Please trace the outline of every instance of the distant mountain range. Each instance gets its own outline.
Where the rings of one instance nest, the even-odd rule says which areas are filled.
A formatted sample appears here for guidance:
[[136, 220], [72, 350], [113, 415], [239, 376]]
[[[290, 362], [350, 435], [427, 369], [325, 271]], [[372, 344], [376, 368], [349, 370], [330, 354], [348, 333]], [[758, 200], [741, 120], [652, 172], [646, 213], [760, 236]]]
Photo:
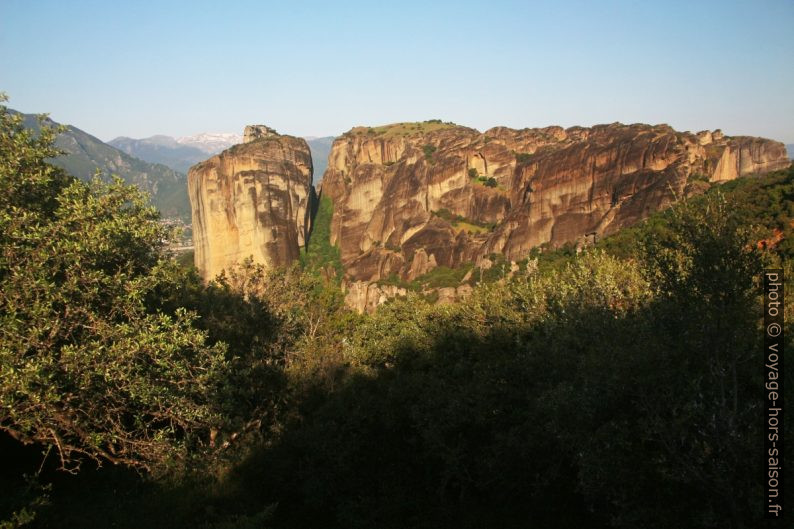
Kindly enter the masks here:
[[178, 143], [175, 139], [167, 136], [158, 135], [143, 139], [134, 139], [126, 137], [119, 137], [111, 140], [108, 144], [132, 156], [148, 162], [162, 164], [180, 172], [186, 174], [189, 167], [207, 158], [210, 154], [203, 150], [193, 146]]
[[[104, 178], [110, 178], [113, 174], [123, 178], [126, 182], [137, 186], [151, 195], [153, 205], [159, 209], [164, 217], [175, 217], [190, 222], [190, 206], [187, 193], [186, 173], [160, 163], [151, 163], [130, 155], [71, 125], [67, 125], [65, 131], [58, 136], [55, 143], [65, 154], [52, 160], [53, 164], [61, 167], [74, 176], [84, 180], [91, 179], [98, 169]], [[23, 114], [25, 127], [37, 131], [41, 129], [37, 114]], [[48, 126], [57, 126], [57, 123], [48, 118], [43, 123]]]
[[[79, 179], [88, 180], [99, 170], [105, 179], [117, 174], [126, 182], [137, 186], [151, 195], [153, 205], [160, 210], [164, 218], [179, 218], [188, 223], [191, 219], [190, 203], [188, 198], [186, 173], [190, 167], [242, 141], [242, 136], [231, 133], [203, 133], [192, 136], [176, 138], [160, 135], [142, 139], [119, 137], [107, 143], [72, 125], [67, 125], [65, 131], [56, 138], [56, 144], [65, 154], [51, 161]], [[311, 137], [306, 139], [312, 152], [315, 185], [321, 181], [334, 137]], [[40, 131], [38, 116], [34, 114], [23, 114], [25, 127]], [[43, 122], [48, 126], [58, 126], [56, 122], [48, 118]]]
[[130, 155], [152, 163], [159, 163], [186, 174], [190, 167], [234, 145], [242, 142], [242, 135], [227, 133], [203, 133], [192, 136], [178, 138], [162, 135], [156, 135], [148, 138], [136, 139], [125, 137], [118, 137], [107, 143]]
[[[203, 133], [192, 136], [177, 138], [161, 135], [140, 139], [134, 139], [126, 137], [118, 137], [107, 143], [130, 155], [148, 162], [162, 164], [186, 174], [190, 167], [236, 144], [242, 143], [242, 136], [231, 133]], [[334, 138], [335, 137], [305, 137], [311, 151], [314, 169], [314, 175], [313, 180], [316, 185], [320, 182], [327, 166], [327, 161]]]
[[196, 148], [210, 155], [216, 154], [232, 146], [243, 142], [243, 136], [238, 134], [230, 133], [202, 133], [191, 136], [181, 137], [175, 140], [178, 144]]

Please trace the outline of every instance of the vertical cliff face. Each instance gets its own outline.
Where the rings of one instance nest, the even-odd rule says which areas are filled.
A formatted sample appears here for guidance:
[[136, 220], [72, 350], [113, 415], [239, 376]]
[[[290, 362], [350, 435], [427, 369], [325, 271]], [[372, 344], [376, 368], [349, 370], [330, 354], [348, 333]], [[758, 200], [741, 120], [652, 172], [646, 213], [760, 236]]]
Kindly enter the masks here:
[[340, 247], [349, 293], [351, 305], [363, 309], [382, 296], [373, 284], [391, 276], [410, 281], [440, 265], [453, 268], [467, 262], [484, 263], [493, 252], [515, 261], [525, 258], [533, 247], [546, 243], [556, 245], [611, 233], [638, 221], [687, 193], [692, 179], [721, 181], [787, 167], [789, 163], [783, 144], [760, 138], [726, 137], [719, 131], [697, 133], [677, 132], [668, 126], [628, 125], [617, 124], [563, 129], [559, 127], [516, 130], [500, 127], [483, 132], [436, 121], [371, 128], [357, 127], [334, 141], [321, 192], [334, 202], [331, 241]]
[[624, 125], [615, 124], [584, 129], [568, 129], [568, 143], [544, 152], [517, 167], [510, 186], [514, 202], [512, 211], [496, 228], [481, 249], [480, 254], [502, 253], [509, 259], [521, 259], [533, 247], [547, 242], [556, 245], [580, 239], [594, 232], [599, 238], [636, 223], [687, 194], [689, 184], [694, 178], [714, 182], [731, 180], [741, 176], [764, 173], [787, 167], [790, 163], [782, 143], [760, 138], [724, 137], [721, 132], [694, 134], [678, 132], [668, 126]]
[[204, 280], [210, 280], [225, 269], [249, 257], [255, 262], [269, 267], [286, 265], [298, 258], [300, 248], [305, 244], [310, 226], [310, 204], [312, 173], [312, 163], [309, 148], [304, 139], [281, 135], [262, 125], [245, 127], [245, 143], [235, 146], [191, 168], [188, 174], [188, 185], [192, 212], [196, 266]]
[[[484, 132], [437, 121], [352, 129], [333, 143], [321, 194], [331, 200], [330, 242], [339, 247], [350, 306], [370, 310], [388, 297], [399, 294], [405, 283], [426, 277], [439, 267], [456, 268], [473, 264], [486, 269], [495, 253], [513, 262], [526, 258], [533, 247], [547, 243], [554, 246], [609, 234], [638, 221], [690, 192], [693, 186], [784, 168], [790, 164], [783, 144], [760, 138], [724, 136], [720, 131], [678, 132], [665, 125], [603, 125], [592, 127], [525, 129], [494, 128]], [[193, 218], [196, 264], [205, 281], [248, 257], [269, 267], [287, 265], [297, 258], [309, 235], [312, 195], [312, 161], [306, 140], [281, 135], [263, 125], [245, 127], [245, 142], [191, 168], [188, 179]], [[447, 292], [435, 292], [446, 300], [460, 293], [446, 282]]]

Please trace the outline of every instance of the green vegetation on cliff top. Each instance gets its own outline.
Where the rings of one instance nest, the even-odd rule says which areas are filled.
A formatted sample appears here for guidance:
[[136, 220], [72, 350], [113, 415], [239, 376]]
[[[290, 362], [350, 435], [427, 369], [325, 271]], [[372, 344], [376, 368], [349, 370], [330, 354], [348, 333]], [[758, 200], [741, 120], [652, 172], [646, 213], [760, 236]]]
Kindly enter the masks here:
[[375, 127], [368, 127], [362, 126], [353, 128], [346, 134], [359, 135], [367, 135], [382, 138], [388, 138], [402, 136], [414, 136], [421, 135], [440, 130], [449, 129], [459, 127], [455, 123], [443, 121], [435, 119], [421, 122], [404, 122], [391, 124]]

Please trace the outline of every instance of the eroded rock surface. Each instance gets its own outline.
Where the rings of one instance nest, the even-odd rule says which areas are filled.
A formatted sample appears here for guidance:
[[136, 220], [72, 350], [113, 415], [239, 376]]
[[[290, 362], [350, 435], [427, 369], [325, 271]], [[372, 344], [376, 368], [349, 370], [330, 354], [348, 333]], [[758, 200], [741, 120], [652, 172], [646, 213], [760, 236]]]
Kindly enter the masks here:
[[192, 214], [195, 249], [195, 263], [203, 279], [210, 280], [225, 269], [250, 257], [257, 263], [270, 267], [286, 265], [298, 258], [300, 249], [307, 239], [310, 226], [310, 206], [312, 171], [312, 161], [308, 145], [304, 139], [279, 134], [263, 125], [245, 127], [245, 143], [233, 147], [191, 168], [188, 174], [188, 183]]
[[725, 181], [741, 176], [784, 168], [789, 164], [784, 145], [768, 139], [724, 136], [721, 131], [693, 133], [675, 131], [667, 125], [625, 125], [617, 123], [592, 127], [524, 129], [494, 128], [484, 132], [435, 121], [425, 123], [354, 129], [334, 141], [321, 191], [335, 203], [330, 242], [339, 246], [349, 288], [350, 304], [362, 310], [381, 300], [384, 289], [365, 286], [391, 276], [410, 281], [440, 265], [453, 268], [467, 262], [481, 263], [492, 253], [503, 254], [510, 262], [524, 259], [532, 248], [546, 242], [554, 246], [609, 234], [647, 217], [685, 194], [691, 180]]

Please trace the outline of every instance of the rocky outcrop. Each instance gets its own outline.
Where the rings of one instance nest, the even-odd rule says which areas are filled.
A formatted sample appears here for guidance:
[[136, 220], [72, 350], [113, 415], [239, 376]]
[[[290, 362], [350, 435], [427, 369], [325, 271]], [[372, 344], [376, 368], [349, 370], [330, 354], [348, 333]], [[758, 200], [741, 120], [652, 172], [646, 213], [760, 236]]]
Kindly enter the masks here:
[[347, 306], [361, 312], [373, 312], [377, 307], [385, 302], [389, 299], [399, 296], [406, 296], [407, 290], [398, 286], [388, 285], [380, 285], [374, 282], [356, 281], [344, 285], [345, 289], [345, 302]]
[[298, 258], [300, 248], [305, 244], [310, 226], [310, 204], [312, 173], [312, 163], [309, 148], [304, 139], [279, 134], [265, 125], [245, 127], [244, 144], [234, 146], [191, 168], [188, 174], [188, 184], [192, 213], [195, 250], [195, 264], [203, 279], [210, 280], [225, 269], [249, 257], [255, 262], [269, 267], [285, 265]]
[[[714, 168], [709, 174], [711, 181], [724, 181], [731, 180], [744, 175], [756, 173], [764, 173], [782, 168], [787, 166], [787, 154], [785, 148], [782, 144], [770, 145], [769, 140], [752, 137], [736, 137], [726, 144], [712, 144], [712, 156], [709, 160], [709, 166]], [[718, 156], [718, 160], [715, 166], [712, 160]]]
[[270, 137], [277, 137], [278, 135], [277, 131], [265, 125], [249, 125], [244, 128], [243, 143], [248, 143], [260, 139]]
[[[760, 138], [726, 136], [720, 131], [678, 132], [666, 125], [603, 125], [592, 127], [521, 129], [497, 127], [484, 132], [437, 121], [352, 129], [333, 143], [321, 191], [333, 204], [329, 242], [339, 247], [344, 273], [343, 284], [349, 306], [369, 311], [390, 297], [418, 288], [412, 280], [425, 278], [421, 285], [444, 285], [424, 294], [444, 302], [465, 294], [469, 287], [458, 285], [460, 276], [449, 271], [474, 262], [481, 275], [497, 259], [505, 273], [513, 273], [534, 247], [595, 239], [637, 222], [696, 188], [746, 175], [783, 168], [790, 164], [783, 144]], [[197, 265], [205, 281], [247, 257], [267, 266], [287, 265], [295, 259], [308, 239], [313, 192], [311, 155], [305, 140], [282, 135], [263, 125], [245, 127], [244, 142], [189, 169], [189, 182]]]
[[[492, 253], [502, 254], [511, 262], [528, 256], [531, 248], [546, 243], [553, 246], [608, 234], [639, 221], [686, 193], [690, 179], [721, 181], [787, 167], [789, 163], [783, 144], [758, 138], [724, 136], [721, 131], [693, 133], [675, 131], [667, 125], [625, 125], [617, 123], [592, 127], [522, 129], [494, 128], [484, 132], [437, 121], [372, 128], [357, 127], [334, 141], [321, 191], [335, 203], [330, 242], [339, 246], [348, 284], [371, 283], [395, 275], [408, 282], [440, 265], [452, 268], [468, 262], [482, 263]], [[358, 285], [347, 296], [365, 301], [354, 306], [371, 305], [382, 291]]]

